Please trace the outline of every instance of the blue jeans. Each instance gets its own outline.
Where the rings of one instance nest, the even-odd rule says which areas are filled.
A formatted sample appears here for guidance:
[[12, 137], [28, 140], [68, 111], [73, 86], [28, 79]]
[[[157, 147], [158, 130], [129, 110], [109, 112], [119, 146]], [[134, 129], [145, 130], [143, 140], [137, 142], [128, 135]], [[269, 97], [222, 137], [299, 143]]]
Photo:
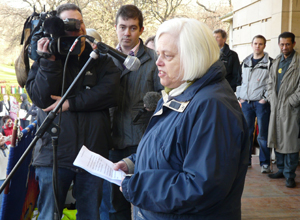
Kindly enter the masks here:
[[257, 121], [259, 130], [259, 134], [257, 138], [258, 143], [260, 148], [259, 158], [261, 167], [263, 165], [270, 165], [270, 150], [267, 146], [268, 132], [269, 121], [270, 115], [270, 104], [268, 103], [262, 104], [257, 101], [250, 101], [249, 103], [246, 101], [242, 103], [242, 110], [248, 125], [249, 131], [250, 141], [249, 152], [250, 150], [249, 158], [249, 162], [251, 165], [251, 158], [253, 143], [253, 135], [255, 122], [255, 118], [257, 118]]
[[110, 220], [109, 215], [109, 213], [111, 213], [115, 212], [111, 204], [110, 191], [111, 193], [110, 187], [110, 183], [108, 181], [104, 180], [103, 185], [102, 199], [100, 207], [100, 219], [103, 220]]
[[[90, 174], [84, 171], [82, 172], [76, 172], [70, 169], [58, 168], [58, 198], [60, 213], [62, 213], [68, 190], [73, 180], [74, 183], [73, 188], [73, 195], [76, 200], [76, 206], [77, 212], [76, 219], [79, 220], [100, 220], [99, 210], [102, 194], [102, 187], [103, 179]], [[36, 178], [39, 183], [40, 192], [39, 194], [37, 206], [40, 213], [38, 219], [41, 220], [46, 220], [53, 219], [53, 214], [55, 210], [55, 206], [53, 193], [52, 182], [52, 167], [36, 167]]]
[[[100, 208], [101, 220], [131, 220], [131, 205], [124, 197], [122, 193], [119, 189], [119, 186], [107, 182], [107, 184], [104, 184], [103, 195], [102, 203]], [[133, 147], [128, 147], [122, 150], [110, 150], [109, 155], [109, 160], [110, 160], [115, 163], [129, 156], [134, 153], [136, 153], [137, 147], [138, 146], [131, 146]]]
[[299, 155], [298, 151], [297, 153], [283, 154], [276, 152], [276, 150], [275, 149], [276, 159], [276, 163], [278, 168], [278, 172], [282, 172], [286, 179], [287, 178], [295, 178], [296, 176], [295, 172], [298, 165]]

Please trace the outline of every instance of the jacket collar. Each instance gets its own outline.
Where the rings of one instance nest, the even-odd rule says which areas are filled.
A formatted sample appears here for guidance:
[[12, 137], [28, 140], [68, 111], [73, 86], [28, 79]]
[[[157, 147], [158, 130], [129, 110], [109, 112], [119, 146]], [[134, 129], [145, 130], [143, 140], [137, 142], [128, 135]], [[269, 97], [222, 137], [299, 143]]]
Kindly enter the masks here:
[[[140, 43], [138, 53], [137, 52], [136, 57], [140, 60], [141, 66], [150, 59], [151, 59], [150, 55], [146, 52], [147, 48], [145, 48], [144, 44], [142, 40], [143, 39], [140, 39]], [[121, 77], [125, 75], [130, 72], [131, 72], [130, 70], [126, 69], [125, 68], [122, 72], [122, 73]], [[122, 68], [124, 68], [123, 66]], [[138, 69], [137, 71], [139, 71]]]
[[222, 49], [221, 48], [221, 52], [225, 55], [228, 56], [231, 51], [228, 45], [228, 44], [225, 43]]
[[295, 50], [293, 50], [293, 52], [286, 58], [285, 59], [284, 54], [281, 54], [281, 57], [280, 62], [284, 61], [285, 60], [292, 60], [295, 54]]
[[[210, 67], [204, 76], [197, 80], [190, 86], [181, 94], [177, 96], [170, 100], [168, 100], [168, 95], [164, 92], [166, 91], [162, 91], [163, 101], [163, 106], [167, 107], [175, 111], [179, 112], [183, 112], [188, 105], [191, 100], [199, 90], [209, 85], [214, 84], [221, 81], [225, 79], [225, 75], [226, 71], [225, 67], [222, 61], [217, 61]], [[162, 114], [162, 109], [161, 108], [159, 111], [154, 114], [158, 115]]]
[[[250, 66], [252, 66], [252, 61], [253, 53], [251, 54], [245, 58], [243, 62], [247, 65]], [[267, 52], [264, 52], [264, 56], [263, 59], [258, 63], [262, 63], [267, 64], [269, 61], [269, 56]]]

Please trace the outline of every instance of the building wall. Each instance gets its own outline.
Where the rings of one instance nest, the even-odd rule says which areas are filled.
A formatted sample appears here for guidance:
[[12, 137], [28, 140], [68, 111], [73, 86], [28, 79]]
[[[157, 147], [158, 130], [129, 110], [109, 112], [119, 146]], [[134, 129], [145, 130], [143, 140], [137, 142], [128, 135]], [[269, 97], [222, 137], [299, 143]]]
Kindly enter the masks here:
[[280, 52], [278, 45], [278, 37], [282, 32], [287, 31], [293, 32], [296, 36], [296, 40], [299, 44], [296, 43], [295, 49], [300, 51], [300, 0], [232, 0], [233, 8], [232, 31], [232, 49], [237, 52], [241, 61], [252, 52], [251, 44], [252, 38], [256, 35], [261, 34], [267, 39], [267, 43], [265, 51], [269, 53], [271, 57], [275, 58]]

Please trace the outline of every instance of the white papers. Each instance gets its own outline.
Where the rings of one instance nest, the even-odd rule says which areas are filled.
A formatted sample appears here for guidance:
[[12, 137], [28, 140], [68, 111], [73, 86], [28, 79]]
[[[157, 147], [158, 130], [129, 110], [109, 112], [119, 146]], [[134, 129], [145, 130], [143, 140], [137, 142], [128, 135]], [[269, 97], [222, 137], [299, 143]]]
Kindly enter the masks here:
[[75, 160], [73, 163], [74, 165], [86, 170], [87, 171], [92, 174], [99, 177], [104, 179], [112, 183], [116, 184], [120, 186], [122, 179], [126, 176], [125, 172], [121, 171], [122, 170], [116, 171], [113, 169], [114, 165], [113, 163], [100, 155], [93, 152], [88, 149], [84, 146], [83, 145]]
[[23, 119], [23, 117], [24, 119], [27, 113], [27, 111], [23, 109], [20, 109], [19, 112], [19, 118]]

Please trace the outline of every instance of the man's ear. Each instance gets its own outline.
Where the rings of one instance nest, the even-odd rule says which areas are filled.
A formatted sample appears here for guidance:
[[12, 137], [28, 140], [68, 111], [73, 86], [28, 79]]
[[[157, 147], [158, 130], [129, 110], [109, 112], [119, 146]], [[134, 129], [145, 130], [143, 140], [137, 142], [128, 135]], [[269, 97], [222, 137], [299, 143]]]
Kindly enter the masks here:
[[143, 26], [140, 30], [140, 36], [143, 32], [144, 30], [144, 28]]

